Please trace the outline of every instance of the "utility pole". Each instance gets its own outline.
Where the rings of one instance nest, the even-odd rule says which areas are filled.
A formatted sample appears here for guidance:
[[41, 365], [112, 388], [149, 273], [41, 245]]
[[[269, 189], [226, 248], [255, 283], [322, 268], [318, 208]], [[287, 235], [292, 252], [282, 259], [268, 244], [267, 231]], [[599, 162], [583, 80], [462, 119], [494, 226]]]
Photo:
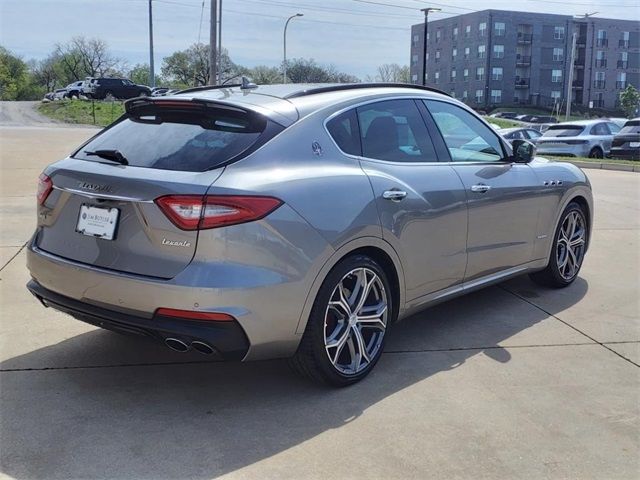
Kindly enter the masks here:
[[425, 80], [427, 68], [427, 50], [428, 16], [429, 12], [437, 12], [442, 10], [440, 8], [435, 8], [429, 7], [420, 10], [424, 13], [424, 19], [423, 44], [423, 65], [421, 79], [421, 85], [426, 85], [426, 80]]
[[209, 85], [217, 85], [217, 22], [218, 4], [217, 0], [211, 0], [210, 29], [210, 37], [209, 68], [210, 66], [209, 75]]
[[223, 0], [219, 0], [218, 28], [218, 37], [217, 41], [219, 54], [218, 57], [218, 70], [220, 78], [220, 83], [222, 83], [222, 79], [223, 73], [222, 54], [222, 6]]
[[149, 0], [148, 4], [149, 14], [149, 31], [150, 53], [149, 81], [151, 88], [155, 87], [154, 63], [153, 42], [153, 31], [152, 8], [152, 0]]
[[577, 33], [574, 28], [572, 36], [572, 45], [571, 50], [569, 72], [567, 90], [566, 98], [567, 98], [565, 117], [565, 121], [569, 121], [569, 119], [571, 112], [572, 92], [572, 88], [574, 72], [574, 68], [575, 56], [577, 40]]

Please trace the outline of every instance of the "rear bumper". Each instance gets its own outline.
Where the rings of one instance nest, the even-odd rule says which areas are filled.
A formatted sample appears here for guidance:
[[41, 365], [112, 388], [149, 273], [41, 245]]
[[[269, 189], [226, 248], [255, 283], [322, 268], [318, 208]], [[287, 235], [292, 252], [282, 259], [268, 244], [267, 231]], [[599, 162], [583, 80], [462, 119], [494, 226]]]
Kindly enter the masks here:
[[573, 156], [580, 157], [584, 157], [588, 156], [590, 150], [589, 145], [553, 146], [547, 146], [543, 143], [537, 143], [537, 153], [541, 155]]
[[621, 148], [613, 147], [610, 151], [609, 155], [606, 156], [609, 158], [620, 158], [632, 160], [640, 160], [640, 149]]
[[148, 318], [116, 311], [93, 305], [58, 294], [45, 288], [35, 280], [30, 280], [27, 285], [28, 290], [45, 305], [68, 314], [81, 321], [103, 328], [127, 334], [146, 336], [162, 341], [168, 338], [176, 338], [189, 345], [194, 341], [204, 342], [213, 348], [213, 355], [223, 360], [242, 360], [247, 354], [249, 347], [249, 342], [243, 330], [237, 321], [222, 321], [218, 322], [186, 320], [162, 316], [155, 316]]

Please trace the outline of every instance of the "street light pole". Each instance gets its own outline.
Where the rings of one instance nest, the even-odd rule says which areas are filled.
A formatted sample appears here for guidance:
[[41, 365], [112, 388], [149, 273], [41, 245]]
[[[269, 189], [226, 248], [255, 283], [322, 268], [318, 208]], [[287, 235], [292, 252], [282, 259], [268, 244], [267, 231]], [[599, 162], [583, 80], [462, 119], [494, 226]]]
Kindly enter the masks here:
[[428, 7], [420, 10], [424, 13], [424, 18], [423, 45], [423, 50], [422, 54], [423, 58], [423, 63], [421, 84], [426, 86], [426, 80], [425, 80], [427, 68], [427, 50], [428, 16], [429, 12], [437, 12], [442, 10], [439, 8]]
[[153, 42], [152, 4], [152, 0], [149, 0], [148, 4], [149, 16], [149, 31], [150, 53], [149, 76], [149, 81], [151, 88], [155, 87], [154, 63]]
[[210, 27], [209, 59], [209, 85], [217, 85], [217, 21], [218, 9], [217, 0], [211, 0]]
[[572, 91], [573, 87], [574, 67], [577, 39], [577, 33], [578, 32], [574, 31], [572, 37], [572, 44], [570, 58], [569, 72], [566, 97], [566, 104], [565, 121], [569, 121], [569, 118], [571, 113]]
[[286, 40], [287, 28], [290, 21], [295, 18], [305, 16], [301, 13], [297, 13], [294, 15], [290, 16], [287, 20], [285, 24], [284, 30], [283, 41], [283, 83], [287, 83], [287, 65], [286, 44]]

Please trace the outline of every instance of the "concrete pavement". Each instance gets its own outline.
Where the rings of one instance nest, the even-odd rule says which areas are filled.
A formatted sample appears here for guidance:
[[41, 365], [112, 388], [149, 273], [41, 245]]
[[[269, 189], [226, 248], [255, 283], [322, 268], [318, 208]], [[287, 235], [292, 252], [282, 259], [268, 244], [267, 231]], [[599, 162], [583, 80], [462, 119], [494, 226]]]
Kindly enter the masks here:
[[353, 387], [335, 391], [317, 387], [292, 375], [282, 361], [241, 364], [214, 364], [197, 354], [182, 355], [145, 340], [129, 338], [88, 326], [41, 305], [23, 288], [27, 280], [23, 247], [35, 223], [34, 193], [37, 175], [46, 164], [65, 155], [96, 130], [68, 128], [0, 128], [0, 214], [3, 226], [0, 236], [0, 475], [16, 478], [168, 478], [481, 478], [637, 478], [640, 471], [640, 289], [640, 176], [632, 173], [588, 170], [595, 191], [596, 217], [592, 246], [579, 279], [568, 289], [553, 291], [540, 288], [523, 277], [435, 307], [394, 326], [381, 361], [368, 379]]

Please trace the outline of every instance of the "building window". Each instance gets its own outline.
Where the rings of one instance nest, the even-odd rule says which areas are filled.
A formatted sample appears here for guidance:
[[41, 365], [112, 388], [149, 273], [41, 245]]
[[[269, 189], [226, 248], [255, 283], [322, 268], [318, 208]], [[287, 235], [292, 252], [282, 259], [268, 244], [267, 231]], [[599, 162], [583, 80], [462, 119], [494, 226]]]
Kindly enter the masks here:
[[484, 67], [477, 67], [476, 70], [476, 80], [480, 80], [480, 81], [484, 80], [485, 75], [485, 71]]
[[494, 35], [497, 36], [504, 36], [505, 34], [506, 27], [504, 22], [495, 22], [494, 25]]
[[457, 72], [454, 68], [453, 70], [452, 68], [450, 76], [452, 82], [456, 80]]
[[429, 73], [427, 72], [425, 72], [425, 84], [426, 82], [427, 81], [429, 77]]
[[427, 61], [429, 60], [430, 56], [429, 52], [427, 52], [426, 55], [426, 57], [425, 57]]
[[565, 27], [563, 26], [555, 26], [554, 29], [554, 39], [559, 40], [561, 40], [565, 38]]
[[626, 72], [618, 72], [617, 75], [616, 85], [616, 89], [625, 89], [627, 85], [626, 78]]
[[435, 61], [436, 63], [440, 61], [441, 56], [441, 52], [440, 50], [436, 50], [435, 55]]
[[486, 22], [483, 22], [479, 24], [479, 35], [480, 37], [484, 37], [486, 36], [487, 26]]
[[458, 34], [458, 28], [456, 25], [452, 30], [452, 40], [457, 40]]
[[442, 28], [438, 28], [436, 32], [436, 36], [435, 39], [436, 43], [439, 43], [441, 41], [442, 35]]
[[412, 55], [412, 66], [416, 66], [418, 62], [418, 55]]
[[434, 82], [435, 84], [439, 84], [440, 74], [439, 70], [438, 72], [437, 70], [434, 75]]
[[466, 90], [464, 90], [462, 94], [462, 100], [465, 101], [468, 99], [468, 91]]
[[504, 45], [494, 45], [493, 48], [493, 58], [504, 58]]
[[412, 43], [413, 47], [417, 47], [419, 43], [419, 40], [420, 38], [418, 34], [414, 34], [413, 37]]
[[617, 63], [617, 68], [626, 69], [628, 68], [628, 52], [620, 52], [620, 58]]
[[469, 71], [466, 67], [463, 71], [463, 77], [464, 81], [467, 81], [469, 76]]
[[492, 80], [499, 81], [503, 80], [503, 68], [501, 67], [493, 67], [492, 70]]
[[563, 61], [564, 57], [564, 49], [562, 48], [554, 48], [553, 51], [553, 61], [558, 62], [559, 62]]
[[604, 47], [608, 46], [607, 31], [601, 29], [597, 31], [596, 47]]
[[486, 46], [484, 45], [479, 45], [477, 48], [477, 57], [481, 59], [485, 58], [486, 56]]
[[430, 32], [427, 32], [427, 35], [426, 38], [428, 42], [430, 39]]
[[465, 38], [469, 38], [471, 33], [471, 25], [466, 25], [465, 28], [465, 35], [464, 33]]
[[603, 68], [607, 66], [607, 62], [605, 54], [605, 51], [599, 49], [596, 53], [596, 57], [595, 66], [598, 68]]
[[562, 82], [562, 70], [558, 69], [553, 69], [552, 72], [551, 79], [552, 83], [558, 83]]
[[494, 104], [501, 103], [502, 95], [502, 91], [500, 90], [491, 90], [491, 103]]
[[475, 99], [477, 104], [482, 103], [483, 95], [483, 90], [479, 89], [475, 91]]
[[469, 58], [470, 54], [470, 49], [469, 47], [465, 47], [464, 52], [464, 58], [467, 59]]
[[453, 48], [452, 51], [452, 60], [454, 60], [455, 61], [457, 57], [457, 48]]
[[606, 85], [605, 77], [605, 73], [604, 71], [595, 72], [594, 88], [603, 89], [604, 89]]
[[417, 74], [413, 74], [411, 78], [413, 83], [417, 83], [418, 77], [418, 75]]
[[561, 91], [557, 90], [555, 90], [551, 92], [551, 97], [554, 101], [560, 99], [561, 97]]
[[450, 92], [450, 96], [455, 99], [456, 98], [456, 94], [455, 90], [451, 90]]
[[629, 46], [630, 32], [622, 32], [621, 38], [619, 41], [619, 47], [628, 48]]

